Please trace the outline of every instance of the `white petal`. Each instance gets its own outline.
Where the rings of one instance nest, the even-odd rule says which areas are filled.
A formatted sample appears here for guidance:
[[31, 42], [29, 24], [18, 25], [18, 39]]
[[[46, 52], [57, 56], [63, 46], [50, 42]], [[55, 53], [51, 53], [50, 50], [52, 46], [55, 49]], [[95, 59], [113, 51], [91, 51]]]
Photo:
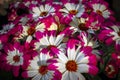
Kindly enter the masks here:
[[31, 79], [34, 80], [40, 80], [42, 76], [43, 75], [37, 74], [36, 76]]
[[79, 52], [75, 60], [77, 62], [81, 61], [85, 56], [83, 53], [84, 52]]
[[45, 11], [44, 6], [42, 5], [39, 7], [41, 12]]
[[69, 12], [67, 9], [60, 9], [60, 12], [70, 13]]
[[70, 76], [70, 80], [78, 80], [78, 77], [75, 73], [77, 72], [69, 72]]
[[75, 60], [76, 56], [75, 49], [75, 47], [71, 49], [69, 47], [67, 50], [68, 59], [71, 60]]
[[88, 73], [89, 71], [89, 66], [86, 64], [79, 64], [78, 67], [78, 72], [83, 73]]
[[56, 39], [54, 44], [57, 46], [62, 42], [64, 35], [65, 34], [62, 34], [58, 35]]
[[105, 5], [101, 5], [100, 7], [100, 11], [104, 11], [106, 8], [106, 6]]
[[45, 6], [45, 11], [49, 11], [51, 9], [51, 5], [50, 7], [47, 3]]
[[77, 80], [86, 80], [84, 76], [77, 72], [78, 73], [74, 73], [80, 78]]
[[29, 35], [26, 40], [26, 42], [30, 43], [32, 39], [32, 37], [33, 36]]
[[70, 80], [69, 73], [67, 70], [62, 76], [62, 80]]
[[48, 36], [47, 35], [45, 36], [44, 37], [40, 39], [40, 43], [43, 45], [49, 45], [50, 44], [48, 40]]
[[34, 7], [32, 11], [36, 14], [39, 15], [40, 13], [40, 11], [38, 7]]
[[85, 57], [83, 58], [79, 61], [76, 63], [81, 64], [85, 64], [89, 63], [89, 62], [88, 58], [90, 57]]
[[49, 38], [50, 45], [54, 45], [55, 40], [55, 36], [54, 38], [52, 34]]
[[60, 60], [65, 63], [69, 60], [68, 59], [64, 53], [59, 53], [58, 56], [59, 60]]
[[65, 6], [68, 11], [72, 10], [71, 5], [70, 3], [66, 3]]
[[32, 77], [38, 74], [38, 71], [36, 70], [32, 70], [27, 72], [29, 77]]

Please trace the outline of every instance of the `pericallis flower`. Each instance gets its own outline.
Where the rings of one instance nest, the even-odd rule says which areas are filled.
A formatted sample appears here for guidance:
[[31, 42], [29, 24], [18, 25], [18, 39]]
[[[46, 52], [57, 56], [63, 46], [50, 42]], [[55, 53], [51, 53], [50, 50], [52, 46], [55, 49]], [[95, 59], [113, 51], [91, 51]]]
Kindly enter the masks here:
[[77, 32], [85, 32], [83, 31], [90, 33], [94, 33], [94, 31], [87, 26], [86, 25], [87, 18], [73, 18], [73, 20], [71, 21], [69, 25], [71, 26], [71, 29], [72, 27], [74, 31]]
[[115, 48], [119, 51], [120, 45], [120, 26], [118, 25], [111, 25], [110, 27], [106, 27], [102, 30], [101, 31], [98, 37], [100, 38], [98, 39], [104, 42], [108, 45], [110, 45], [114, 43], [115, 44]]
[[[60, 52], [59, 52], [57, 61], [59, 61], [55, 64], [58, 68], [58, 69], [62, 74], [62, 79], [60, 80], [85, 80], [85, 77], [81, 74], [83, 73], [94, 74], [94, 75], [98, 72], [98, 68], [96, 66], [96, 57], [89, 52], [87, 48], [84, 48], [81, 50], [79, 45], [76, 49], [75, 43], [77, 42], [74, 40], [69, 40], [67, 45], [67, 49], [66, 53]], [[88, 52], [90, 53], [87, 53]]]
[[[23, 77], [31, 77], [32, 79], [33, 80], [55, 80], [58, 79], [56, 80], [61, 80], [61, 76], [60, 72], [57, 72], [56, 67], [53, 65], [51, 65], [55, 62], [54, 59], [52, 63], [50, 63], [50, 62], [52, 58], [48, 53], [44, 54], [45, 53], [40, 53], [36, 56], [32, 58], [34, 59], [30, 60], [30, 63], [28, 67], [24, 73], [23, 71], [23, 75], [22, 73]], [[59, 74], [59, 78], [58, 76]]]
[[26, 51], [25, 51], [23, 46], [16, 42], [15, 44], [6, 44], [3, 49], [4, 49], [4, 53], [2, 53], [2, 55], [0, 57], [1, 61], [0, 59], [0, 64], [1, 64], [0, 68], [7, 71], [12, 71], [15, 77], [16, 75], [16, 77], [20, 75], [19, 74], [20, 70], [26, 68], [27, 64], [28, 66], [29, 55], [26, 54]]
[[72, 15], [76, 17], [81, 17], [85, 10], [84, 5], [80, 3], [81, 4], [69, 3], [65, 3], [62, 9], [60, 9], [60, 12], [62, 12], [64, 16], [68, 15]]
[[36, 25], [21, 25], [22, 29], [22, 30], [18, 38], [19, 39], [24, 39], [26, 36], [26, 38], [25, 42], [30, 43], [34, 36], [35, 39], [35, 32], [40, 31], [40, 32], [44, 32], [45, 30], [45, 24], [43, 23], [39, 23]]
[[64, 31], [59, 34], [57, 34], [57, 31], [48, 31], [44, 33], [37, 32], [36, 35], [36, 37], [38, 41], [37, 40], [34, 44], [35, 48], [35, 50], [41, 51], [41, 50], [45, 51], [44, 50], [48, 52], [50, 52], [51, 55], [56, 55], [57, 52], [59, 52], [59, 50], [65, 51], [64, 50], [66, 46], [64, 45], [67, 44], [62, 42], [64, 38], [65, 34], [65, 32]]
[[32, 12], [31, 13], [33, 14], [33, 18], [36, 19], [47, 17], [47, 16], [52, 15], [55, 13], [55, 9], [52, 5], [48, 4], [46, 4], [42, 5], [36, 6], [32, 8]]
[[80, 43], [82, 46], [83, 47], [91, 46], [89, 47], [93, 48], [92, 53], [95, 54], [98, 59], [100, 59], [100, 56], [98, 55], [101, 55], [101, 51], [97, 49], [99, 46], [99, 42], [98, 44], [97, 38], [96, 38], [93, 36], [85, 32], [82, 32], [77, 36], [79, 41], [80, 41]]
[[91, 4], [91, 5], [93, 9], [93, 12], [97, 13], [98, 15], [102, 16], [106, 19], [110, 18], [110, 15], [113, 13], [107, 8], [109, 7], [105, 4], [98, 3], [95, 3]]

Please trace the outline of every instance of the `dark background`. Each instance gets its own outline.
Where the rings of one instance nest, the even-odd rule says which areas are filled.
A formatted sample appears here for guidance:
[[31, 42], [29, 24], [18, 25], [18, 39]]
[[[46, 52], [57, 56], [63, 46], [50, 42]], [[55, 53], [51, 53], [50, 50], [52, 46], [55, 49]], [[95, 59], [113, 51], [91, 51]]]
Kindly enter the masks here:
[[[117, 21], [120, 21], [120, 0], [106, 0], [109, 4], [110, 9], [114, 12], [114, 15]], [[15, 77], [14, 79], [12, 75], [13, 74], [9, 73], [7, 75], [11, 75], [12, 76], [12, 77], [6, 77], [5, 76], [7, 74], [4, 74], [2, 73], [5, 71], [0, 71], [0, 80], [16, 80], [21, 80], [21, 78], [17, 78], [17, 79]], [[0, 29], [3, 27], [1, 26], [5, 24], [9, 21], [7, 21], [7, 17], [5, 14], [4, 16], [0, 14]], [[102, 79], [105, 80], [117, 80], [115, 78], [113, 79], [109, 79], [103, 74], [98, 75], [101, 76]], [[7, 11], [7, 9], [5, 10]], [[1, 6], [0, 5], [0, 7], [1, 7]], [[7, 13], [8, 13], [9, 12], [7, 12]], [[3, 78], [4, 78], [5, 79], [3, 79]], [[24, 79], [22, 79], [22, 80], [23, 80]], [[119, 78], [119, 80], [120, 80], [120, 79]]]

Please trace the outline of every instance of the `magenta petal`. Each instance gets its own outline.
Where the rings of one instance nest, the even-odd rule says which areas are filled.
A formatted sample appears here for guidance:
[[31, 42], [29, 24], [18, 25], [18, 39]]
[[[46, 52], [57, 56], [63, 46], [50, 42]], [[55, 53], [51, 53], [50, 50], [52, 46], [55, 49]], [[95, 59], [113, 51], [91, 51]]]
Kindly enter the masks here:
[[27, 71], [23, 72], [22, 73], [22, 77], [24, 78], [28, 78], [28, 76]]
[[19, 72], [20, 66], [14, 66], [12, 68], [13, 74], [16, 78], [17, 77], [19, 76]]
[[94, 66], [91, 66], [90, 64], [89, 69], [89, 73], [93, 75], [96, 75], [98, 72], [98, 68]]

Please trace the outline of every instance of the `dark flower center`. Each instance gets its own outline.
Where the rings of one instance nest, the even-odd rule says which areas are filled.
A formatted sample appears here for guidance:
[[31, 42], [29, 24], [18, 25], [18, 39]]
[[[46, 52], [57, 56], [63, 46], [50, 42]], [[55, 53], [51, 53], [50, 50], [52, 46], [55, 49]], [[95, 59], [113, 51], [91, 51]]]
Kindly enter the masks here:
[[34, 27], [30, 27], [27, 32], [29, 36], [30, 35], [33, 35], [35, 32], [35, 28]]
[[19, 62], [20, 60], [20, 56], [16, 55], [13, 57], [13, 59], [15, 62]]
[[102, 15], [102, 12], [99, 10], [97, 10], [96, 13], [100, 15]]
[[79, 12], [76, 10], [70, 10], [69, 13], [75, 15]]
[[41, 12], [40, 16], [43, 17], [43, 16], [47, 16], [48, 12], [47, 12], [43, 11], [45, 12]]
[[39, 71], [39, 72], [41, 75], [45, 75], [48, 71], [48, 70], [47, 66], [43, 65], [44, 66], [40, 66]]
[[78, 26], [80, 30], [85, 31], [89, 30], [88, 29], [85, 25], [85, 23], [80, 23]]
[[120, 32], [118, 32], [119, 37], [120, 36]]
[[66, 68], [68, 71], [72, 71], [76, 72], [77, 68], [77, 65], [75, 61], [71, 60], [66, 63]]
[[52, 47], [57, 47], [54, 45], [50, 45], [46, 48], [49, 50], [51, 50]]

